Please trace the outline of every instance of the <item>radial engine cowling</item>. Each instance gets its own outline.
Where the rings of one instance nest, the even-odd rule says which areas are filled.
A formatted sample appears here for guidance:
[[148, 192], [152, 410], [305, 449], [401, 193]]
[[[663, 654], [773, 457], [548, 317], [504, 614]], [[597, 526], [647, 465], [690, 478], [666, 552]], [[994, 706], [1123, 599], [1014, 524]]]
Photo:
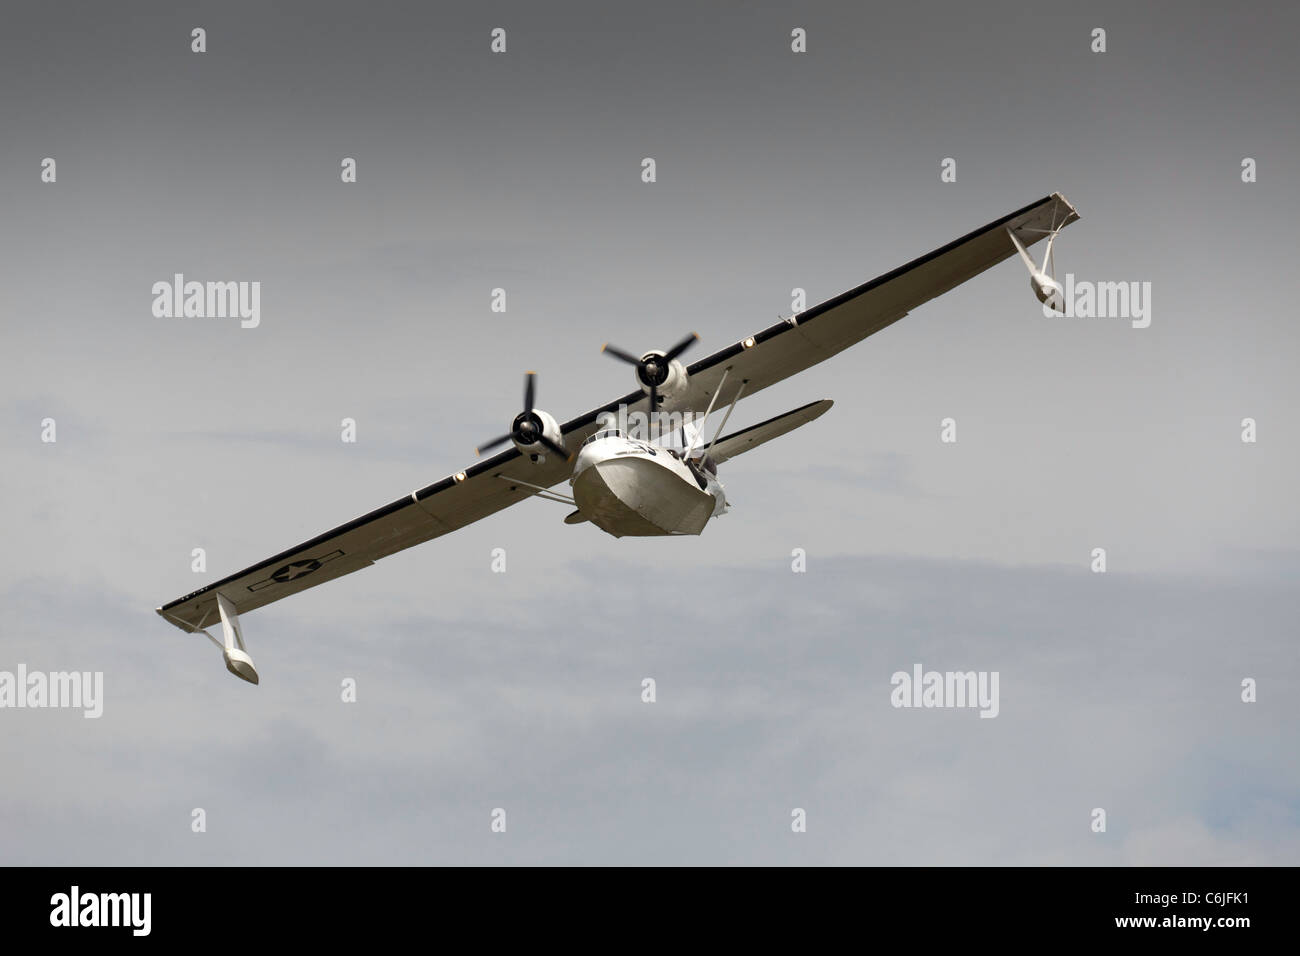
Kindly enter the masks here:
[[634, 366], [638, 385], [650, 398], [651, 407], [655, 408], [667, 397], [674, 397], [685, 391], [688, 383], [688, 374], [683, 364], [676, 359], [699, 339], [697, 333], [692, 333], [666, 351], [654, 350], [643, 353], [639, 358], [634, 354], [627, 352], [606, 343], [601, 350], [621, 361]]
[[517, 449], [525, 455], [534, 456], [548, 453], [548, 443], [551, 450], [564, 447], [563, 436], [558, 423], [550, 414], [540, 409], [536, 408], [519, 413], [513, 421], [510, 437]]
[[636, 376], [638, 384], [647, 395], [657, 392], [661, 396], [670, 399], [684, 392], [688, 384], [689, 376], [682, 362], [674, 358], [669, 359], [663, 351], [654, 350], [643, 355], [636, 367]]
[[518, 451], [528, 456], [535, 462], [539, 462], [548, 451], [563, 459], [568, 456], [560, 427], [552, 416], [534, 406], [535, 388], [535, 373], [530, 371], [525, 374], [524, 408], [513, 420], [510, 431], [476, 448], [476, 453], [480, 455], [509, 441], [513, 442]]

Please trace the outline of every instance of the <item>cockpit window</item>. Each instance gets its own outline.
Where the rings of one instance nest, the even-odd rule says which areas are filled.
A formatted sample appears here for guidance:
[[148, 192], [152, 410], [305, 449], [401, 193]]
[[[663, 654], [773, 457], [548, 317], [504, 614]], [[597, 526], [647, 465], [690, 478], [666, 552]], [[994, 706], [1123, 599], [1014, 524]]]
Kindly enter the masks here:
[[603, 438], [616, 437], [623, 437], [624, 433], [620, 429], [614, 428], [600, 429], [583, 442], [584, 445]]

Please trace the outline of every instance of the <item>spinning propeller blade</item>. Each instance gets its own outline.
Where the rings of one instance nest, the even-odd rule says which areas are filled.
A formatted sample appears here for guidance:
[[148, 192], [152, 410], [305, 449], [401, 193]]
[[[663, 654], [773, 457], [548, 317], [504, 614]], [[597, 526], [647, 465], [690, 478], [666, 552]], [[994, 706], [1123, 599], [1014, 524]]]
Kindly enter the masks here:
[[[528, 370], [525, 374], [523, 402], [525, 407], [515, 418], [510, 432], [477, 447], [476, 454], [480, 456], [485, 452], [501, 445], [508, 441], [514, 441], [517, 447], [522, 446], [521, 450], [535, 444], [539, 444], [567, 460], [572, 460], [573, 456], [560, 444], [547, 436], [545, 422], [535, 411], [536, 373]], [[546, 415], [547, 420], [553, 421]]]

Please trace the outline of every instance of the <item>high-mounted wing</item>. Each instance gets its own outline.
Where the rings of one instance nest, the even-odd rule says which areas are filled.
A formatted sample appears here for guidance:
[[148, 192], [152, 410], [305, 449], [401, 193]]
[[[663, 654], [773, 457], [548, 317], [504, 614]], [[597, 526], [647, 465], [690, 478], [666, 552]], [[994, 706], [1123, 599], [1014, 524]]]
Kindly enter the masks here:
[[[902, 318], [912, 309], [1016, 254], [1008, 229], [1027, 247], [1079, 217], [1072, 206], [1056, 192], [871, 281], [731, 345], [689, 366], [687, 388], [671, 402], [671, 411], [704, 411], [725, 377], [727, 393], [718, 399], [729, 402], [742, 385], [747, 396], [820, 362]], [[569, 466], [556, 455], [535, 464], [513, 447], [299, 545], [158, 608], [159, 615], [186, 631], [198, 631], [219, 622], [218, 593], [225, 600], [228, 614], [243, 613], [369, 565], [386, 556], [468, 525], [569, 478]], [[640, 389], [572, 419], [560, 426], [567, 448], [575, 449], [596, 430], [599, 415], [627, 406], [629, 411], [647, 411], [648, 399]], [[749, 429], [723, 439], [741, 439]]]
[[775, 438], [779, 437], [818, 418], [832, 407], [834, 401], [824, 398], [720, 438], [709, 447], [708, 455], [717, 465]]
[[[512, 446], [509, 450], [475, 465], [471, 470], [444, 479], [356, 519], [156, 609], [161, 616], [190, 633], [218, 623], [217, 592], [221, 593], [240, 614], [367, 566], [384, 557], [475, 522], [536, 493], [530, 485], [551, 486], [569, 477], [568, 463], [554, 455], [536, 464], [525, 458]], [[528, 484], [519, 484], [511, 478], [522, 478]]]

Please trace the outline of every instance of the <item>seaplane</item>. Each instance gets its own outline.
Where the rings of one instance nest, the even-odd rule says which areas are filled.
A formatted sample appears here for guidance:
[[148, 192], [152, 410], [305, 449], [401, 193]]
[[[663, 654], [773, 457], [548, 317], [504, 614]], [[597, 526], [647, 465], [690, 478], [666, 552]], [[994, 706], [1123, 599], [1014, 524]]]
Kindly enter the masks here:
[[[573, 509], [563, 520], [570, 525], [588, 524], [615, 537], [694, 536], [730, 509], [717, 466], [817, 419], [833, 405], [829, 399], [818, 400], [729, 434], [722, 433], [740, 400], [820, 363], [905, 317], [915, 308], [1017, 254], [1028, 269], [1034, 296], [1048, 308], [1061, 311], [1062, 290], [1054, 275], [1054, 245], [1060, 230], [1080, 218], [1071, 203], [1055, 192], [851, 290], [771, 325], [686, 366], [680, 357], [699, 340], [693, 333], [668, 348], [634, 353], [606, 344], [604, 353], [633, 367], [636, 389], [562, 423], [536, 405], [537, 378], [531, 371], [525, 375], [523, 406], [506, 433], [480, 446], [475, 463], [331, 530], [156, 608], [158, 615], [187, 633], [201, 633], [221, 650], [227, 671], [254, 685], [261, 679], [243, 637], [241, 617], [260, 607], [366, 567], [390, 555], [447, 534], [532, 497], [557, 502]], [[1028, 249], [1044, 238], [1047, 242], [1040, 266]], [[722, 419], [710, 435], [707, 425], [716, 411]], [[220, 641], [207, 629], [221, 626]], [[571, 493], [555, 490], [567, 483]]]

